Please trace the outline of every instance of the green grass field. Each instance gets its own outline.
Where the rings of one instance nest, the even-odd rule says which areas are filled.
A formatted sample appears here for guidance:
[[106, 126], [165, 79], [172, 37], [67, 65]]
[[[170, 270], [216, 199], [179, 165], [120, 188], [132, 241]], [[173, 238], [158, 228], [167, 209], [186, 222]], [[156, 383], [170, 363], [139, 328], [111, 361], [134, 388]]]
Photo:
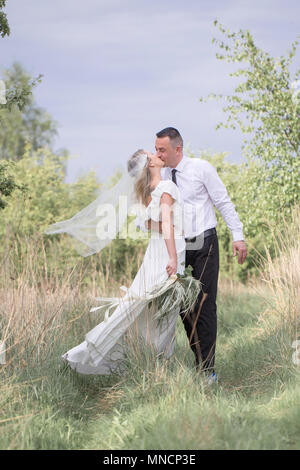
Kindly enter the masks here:
[[202, 375], [194, 371], [193, 356], [189, 349], [185, 333], [179, 318], [175, 352], [169, 361], [156, 360], [152, 352], [144, 348], [134, 351], [128, 361], [128, 369], [124, 375], [107, 377], [78, 375], [61, 361], [60, 355], [83, 340], [83, 336], [93, 325], [93, 319], [85, 317], [75, 318], [88, 309], [85, 302], [76, 301], [77, 310], [67, 305], [57, 324], [33, 343], [23, 344], [21, 357], [0, 370], [0, 449], [159, 449], [296, 449], [300, 447], [300, 370], [292, 361], [291, 331], [283, 321], [279, 322], [268, 310], [268, 303], [250, 288], [241, 287], [230, 289], [221, 285], [218, 296], [218, 335], [216, 369], [219, 379], [218, 385], [207, 386]]

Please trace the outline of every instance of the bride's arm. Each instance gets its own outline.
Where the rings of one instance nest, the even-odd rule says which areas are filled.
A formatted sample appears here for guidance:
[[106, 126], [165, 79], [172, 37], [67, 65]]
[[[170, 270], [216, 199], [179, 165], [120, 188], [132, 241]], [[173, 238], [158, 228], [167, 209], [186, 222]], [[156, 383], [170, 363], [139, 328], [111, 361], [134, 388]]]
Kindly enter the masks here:
[[173, 199], [168, 193], [163, 193], [160, 201], [162, 224], [162, 233], [165, 240], [166, 245], [168, 252], [170, 258], [166, 268], [168, 275], [176, 274], [177, 270], [177, 254], [174, 235], [174, 229], [172, 217], [172, 213]]

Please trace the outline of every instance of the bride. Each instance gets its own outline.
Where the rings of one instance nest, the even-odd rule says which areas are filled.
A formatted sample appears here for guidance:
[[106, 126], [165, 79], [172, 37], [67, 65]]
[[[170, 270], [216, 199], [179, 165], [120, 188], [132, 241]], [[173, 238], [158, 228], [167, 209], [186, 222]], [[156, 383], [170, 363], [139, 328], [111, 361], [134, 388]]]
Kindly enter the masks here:
[[85, 340], [62, 355], [62, 359], [80, 374], [108, 374], [122, 370], [130, 341], [137, 343], [140, 339], [153, 348], [154, 353], [169, 358], [173, 352], [177, 319], [185, 301], [186, 312], [190, 311], [196, 301], [200, 288], [200, 283], [190, 276], [188, 285], [178, 281], [184, 281], [185, 245], [182, 224], [182, 203], [179, 191], [175, 183], [170, 180], [162, 180], [160, 172], [165, 163], [157, 156], [139, 149], [128, 161], [127, 171], [116, 186], [106, 193], [100, 195], [94, 202], [67, 221], [59, 222], [48, 227], [46, 234], [67, 232], [89, 248], [85, 251], [81, 248], [80, 253], [84, 256], [100, 251], [110, 241], [102, 234], [99, 215], [104, 202], [112, 201], [119, 216], [119, 231], [129, 212], [121, 213], [120, 195], [126, 195], [131, 202], [139, 203], [136, 219], [136, 223], [144, 232], [149, 230], [151, 234], [143, 261], [130, 287], [120, 286], [127, 293], [121, 298], [95, 298], [102, 303], [90, 311], [106, 308], [105, 319], [85, 335]]

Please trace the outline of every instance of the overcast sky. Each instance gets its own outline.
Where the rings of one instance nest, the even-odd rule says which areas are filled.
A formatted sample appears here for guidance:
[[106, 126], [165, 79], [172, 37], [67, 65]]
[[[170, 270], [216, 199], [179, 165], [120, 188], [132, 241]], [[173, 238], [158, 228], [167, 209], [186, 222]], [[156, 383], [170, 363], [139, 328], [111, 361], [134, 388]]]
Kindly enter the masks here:
[[[186, 144], [193, 150], [228, 151], [228, 161], [241, 162], [241, 135], [237, 132], [222, 130], [216, 132], [215, 127], [223, 115], [221, 103], [211, 101], [206, 104], [199, 103], [199, 98], [211, 92], [232, 93], [235, 82], [228, 74], [233, 70], [232, 65], [216, 60], [217, 47], [211, 42], [217, 31], [213, 24], [215, 18], [230, 30], [247, 29], [251, 31], [258, 46], [276, 56], [285, 54], [299, 33], [300, 0], [85, 0], [8, 0], [6, 10], [11, 30], [11, 36], [0, 40], [0, 65], [2, 69], [10, 67], [15, 60], [20, 62], [33, 77], [41, 73], [45, 76], [34, 92], [38, 104], [46, 109], [59, 124], [59, 135], [55, 142], [55, 148], [67, 148], [76, 158], [69, 161], [67, 181], [74, 181], [81, 174], [95, 168], [100, 182], [107, 177], [137, 149], [142, 147], [153, 151], [156, 132], [167, 126], [178, 127]], [[299, 51], [296, 57], [299, 69]]]

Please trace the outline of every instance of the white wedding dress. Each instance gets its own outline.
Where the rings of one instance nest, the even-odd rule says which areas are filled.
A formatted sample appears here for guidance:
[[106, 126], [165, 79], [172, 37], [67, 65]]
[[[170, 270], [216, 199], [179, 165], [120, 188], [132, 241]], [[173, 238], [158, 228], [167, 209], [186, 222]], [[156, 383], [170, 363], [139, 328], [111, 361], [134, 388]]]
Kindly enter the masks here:
[[[153, 309], [149, 308], [149, 301], [146, 297], [156, 288], [169, 279], [166, 269], [169, 259], [167, 248], [163, 235], [157, 232], [152, 232], [145, 254], [144, 259], [134, 279], [125, 296], [121, 297], [113, 313], [107, 318], [87, 333], [83, 342], [62, 355], [62, 359], [68, 363], [73, 369], [82, 374], [110, 374], [115, 371], [122, 370], [130, 337], [136, 344], [137, 337], [151, 346], [156, 355], [164, 355], [167, 359], [172, 355], [174, 346], [176, 324], [179, 312], [179, 307], [174, 311], [170, 311], [166, 317], [159, 321], [153, 318]], [[146, 220], [153, 219], [156, 223], [161, 219], [160, 202], [162, 194], [166, 192], [171, 195], [174, 200], [173, 209], [173, 218], [175, 241], [178, 261], [177, 272], [183, 275], [185, 267], [185, 242], [182, 227], [181, 207], [182, 202], [178, 188], [171, 180], [162, 180], [151, 193], [152, 199], [147, 208], [143, 206], [143, 213], [138, 216], [138, 222], [144, 224]]]

